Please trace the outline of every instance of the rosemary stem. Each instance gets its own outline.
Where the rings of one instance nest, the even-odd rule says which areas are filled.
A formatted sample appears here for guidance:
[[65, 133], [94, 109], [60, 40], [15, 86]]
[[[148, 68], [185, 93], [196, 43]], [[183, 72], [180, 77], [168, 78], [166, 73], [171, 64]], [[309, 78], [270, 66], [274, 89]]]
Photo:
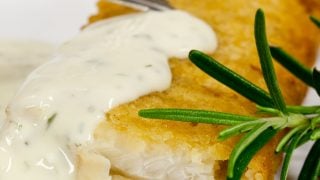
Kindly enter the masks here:
[[318, 71], [315, 67], [313, 70], [313, 74], [311, 75], [313, 75], [312, 79], [313, 77], [313, 82], [314, 86], [313, 86], [319, 96], [320, 96], [320, 71]]

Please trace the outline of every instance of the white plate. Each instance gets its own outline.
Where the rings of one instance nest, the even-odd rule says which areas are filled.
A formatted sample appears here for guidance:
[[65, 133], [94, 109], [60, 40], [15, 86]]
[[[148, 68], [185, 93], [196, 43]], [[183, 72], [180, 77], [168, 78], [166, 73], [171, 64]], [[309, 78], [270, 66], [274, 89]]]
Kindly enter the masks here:
[[[95, 4], [96, 0], [18, 0], [0, 0], [0, 21], [1, 25], [0, 32], [0, 38], [13, 38], [32, 39], [50, 42], [57, 45], [69, 39], [77, 33], [78, 33], [82, 25], [86, 24], [88, 17], [96, 11]], [[292, 161], [289, 176], [290, 179], [296, 179], [308, 148], [309, 148], [310, 144], [301, 148], [296, 152]], [[319, 99], [314, 92], [310, 92], [305, 100], [305, 104], [319, 104]]]

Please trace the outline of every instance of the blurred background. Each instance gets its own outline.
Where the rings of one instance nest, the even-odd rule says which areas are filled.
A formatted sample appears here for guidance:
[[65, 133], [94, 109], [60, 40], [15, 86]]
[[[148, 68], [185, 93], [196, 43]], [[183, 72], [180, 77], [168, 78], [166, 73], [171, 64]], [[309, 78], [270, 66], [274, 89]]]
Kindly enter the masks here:
[[0, 38], [14, 38], [33, 39], [47, 41], [58, 44], [68, 39], [76, 34], [80, 29], [82, 25], [86, 24], [88, 17], [96, 11], [95, 5], [97, 0], [0, 0]]

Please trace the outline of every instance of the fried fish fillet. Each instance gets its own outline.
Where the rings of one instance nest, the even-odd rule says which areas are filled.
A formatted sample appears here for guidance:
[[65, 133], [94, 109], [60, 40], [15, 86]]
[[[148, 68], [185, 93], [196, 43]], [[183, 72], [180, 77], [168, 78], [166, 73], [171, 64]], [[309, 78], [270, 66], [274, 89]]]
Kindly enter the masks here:
[[[169, 62], [173, 76], [171, 87], [165, 91], [151, 93], [132, 102], [118, 106], [107, 113], [105, 121], [101, 122], [94, 132], [95, 142], [79, 150], [78, 157], [78, 179], [105, 179], [109, 178], [148, 179], [220, 179], [225, 177], [226, 164], [231, 150], [240, 137], [235, 137], [222, 142], [217, 140], [218, 133], [226, 127], [216, 125], [200, 124], [144, 119], [138, 116], [138, 110], [149, 108], [187, 108], [213, 110], [248, 115], [255, 115], [256, 109], [254, 104], [210, 77], [194, 66], [190, 61], [172, 58]], [[170, 4], [175, 8], [184, 10], [202, 19], [210, 25], [217, 34], [219, 45], [217, 51], [212, 56], [228, 67], [242, 75], [262, 88], [266, 89], [259, 63], [253, 35], [253, 26], [255, 10], [262, 8], [266, 15], [268, 39], [271, 44], [279, 46], [303, 61], [307, 66], [311, 66], [314, 61], [320, 33], [308, 19], [308, 11], [312, 9], [299, 0], [236, 0], [169, 0]], [[255, 156], [242, 178], [247, 179], [272, 179], [281, 161], [281, 155], [275, 155], [273, 151], [278, 142], [279, 136], [274, 139]], [[306, 92], [306, 86], [277, 64], [276, 69], [280, 85], [287, 104], [300, 104]], [[90, 22], [127, 13], [135, 13], [135, 10], [102, 0], [98, 3], [99, 13], [91, 18]]]

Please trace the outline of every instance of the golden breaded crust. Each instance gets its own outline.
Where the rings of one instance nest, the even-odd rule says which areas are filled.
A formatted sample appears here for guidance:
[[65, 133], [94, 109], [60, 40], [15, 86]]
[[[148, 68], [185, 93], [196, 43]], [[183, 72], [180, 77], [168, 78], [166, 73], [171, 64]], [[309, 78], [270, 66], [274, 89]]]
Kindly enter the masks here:
[[311, 15], [318, 17], [320, 17], [320, 1], [318, 0], [300, 0], [301, 3], [305, 5], [307, 12]]
[[[113, 109], [106, 116], [106, 120], [99, 125], [95, 132], [95, 140], [103, 142], [109, 138], [106, 132], [114, 130], [129, 137], [135, 137], [152, 144], [165, 144], [174, 149], [189, 151], [195, 150], [208, 154], [208, 160], [218, 160], [221, 166], [225, 166], [225, 162], [239, 137], [232, 138], [222, 142], [217, 140], [217, 135], [225, 127], [214, 125], [186, 123], [144, 119], [139, 117], [137, 113], [140, 109], [166, 107], [203, 109], [250, 115], [255, 115], [256, 109], [254, 104], [211, 78], [193, 65], [190, 61], [172, 58], [170, 62], [173, 78], [170, 88], [163, 92], [155, 92]], [[277, 0], [273, 1], [267, 0], [203, 0], [199, 1], [189, 0], [169, 0], [172, 6], [178, 9], [185, 10], [207, 22], [216, 31], [219, 43], [218, 50], [211, 56], [261, 87], [266, 88], [260, 68], [254, 41], [253, 31], [254, 13], [260, 7], [265, 11], [268, 37], [270, 43], [281, 47], [303, 61], [309, 67], [314, 61], [320, 33], [308, 19], [305, 7], [297, 0]], [[253, 169], [255, 179], [273, 179], [274, 174], [281, 161], [281, 156], [275, 155], [273, 151], [278, 141], [278, 137], [273, 140], [257, 154], [249, 166], [249, 171]], [[276, 65], [277, 75], [287, 104], [297, 104], [301, 103], [307, 88], [299, 81], [282, 68]], [[102, 0], [98, 3], [99, 11], [98, 15], [91, 17], [90, 22], [122, 14], [132, 13], [136, 11], [129, 8], [116, 5]]]

